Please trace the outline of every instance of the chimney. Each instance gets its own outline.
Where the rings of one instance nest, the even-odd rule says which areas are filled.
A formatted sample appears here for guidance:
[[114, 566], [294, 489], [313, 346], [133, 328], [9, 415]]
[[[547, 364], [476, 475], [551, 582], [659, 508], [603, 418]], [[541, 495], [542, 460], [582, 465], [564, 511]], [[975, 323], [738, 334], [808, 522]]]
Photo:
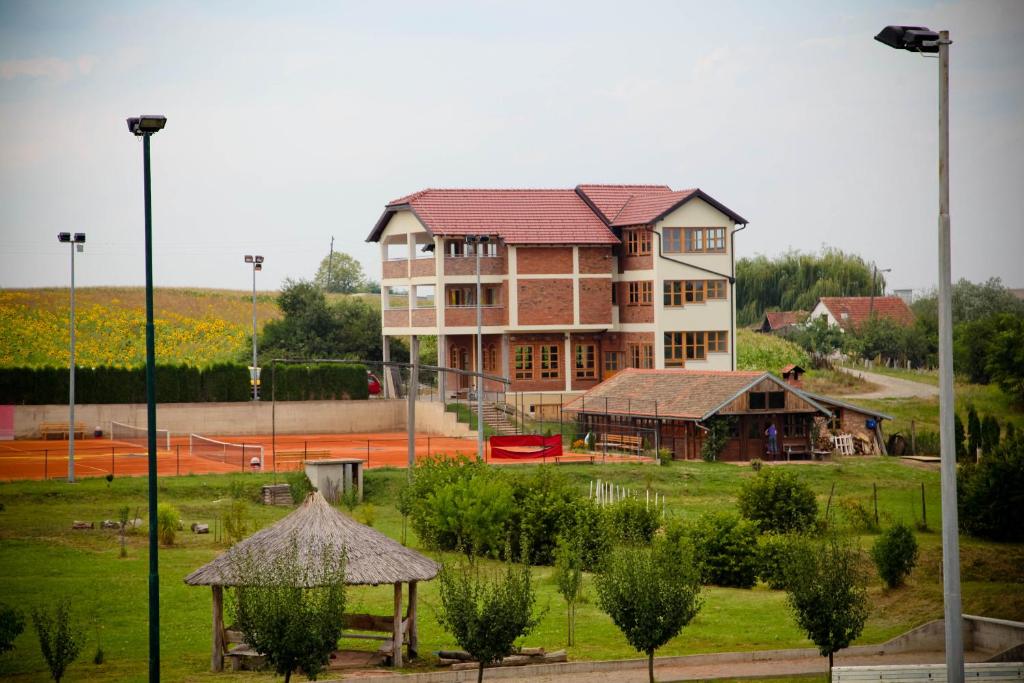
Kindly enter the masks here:
[[781, 370], [781, 374], [784, 381], [788, 384], [796, 388], [802, 388], [802, 376], [805, 371], [802, 367], [794, 364], [789, 364]]

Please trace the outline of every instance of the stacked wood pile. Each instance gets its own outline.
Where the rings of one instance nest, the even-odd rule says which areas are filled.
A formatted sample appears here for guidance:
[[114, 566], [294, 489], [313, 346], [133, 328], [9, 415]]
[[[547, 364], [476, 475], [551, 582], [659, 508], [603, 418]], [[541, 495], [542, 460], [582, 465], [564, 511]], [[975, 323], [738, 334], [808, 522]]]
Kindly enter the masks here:
[[285, 484], [267, 484], [262, 487], [262, 500], [264, 505], [272, 505], [291, 506], [293, 503], [289, 485]]
[[[567, 661], [567, 655], [565, 649], [547, 653], [542, 646], [535, 648], [523, 648], [517, 653], [504, 658], [499, 662], [489, 666], [522, 666], [526, 665], [558, 663]], [[451, 666], [452, 670], [467, 670], [479, 668], [479, 662], [475, 661], [470, 654], [464, 651], [447, 651], [443, 650], [438, 652], [439, 666]]]

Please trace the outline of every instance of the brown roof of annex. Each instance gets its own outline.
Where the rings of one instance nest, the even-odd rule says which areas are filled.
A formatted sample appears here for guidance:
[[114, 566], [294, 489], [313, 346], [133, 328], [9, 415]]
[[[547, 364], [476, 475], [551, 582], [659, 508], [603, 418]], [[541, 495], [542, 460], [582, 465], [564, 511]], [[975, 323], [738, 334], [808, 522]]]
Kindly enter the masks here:
[[903, 299], [897, 296], [879, 296], [873, 297], [821, 297], [820, 301], [831, 313], [840, 326], [847, 329], [857, 327], [868, 320], [873, 315], [880, 319], [888, 319], [902, 326], [908, 326], [914, 323], [914, 315]]

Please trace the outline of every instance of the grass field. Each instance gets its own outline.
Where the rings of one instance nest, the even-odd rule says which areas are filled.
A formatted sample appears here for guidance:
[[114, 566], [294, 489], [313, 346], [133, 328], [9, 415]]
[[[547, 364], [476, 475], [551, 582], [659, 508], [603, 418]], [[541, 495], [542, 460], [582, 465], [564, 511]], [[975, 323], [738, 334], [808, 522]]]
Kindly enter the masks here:
[[[60, 482], [22, 482], [0, 485], [0, 576], [5, 594], [23, 609], [71, 596], [86, 642], [81, 658], [70, 670], [66, 681], [144, 681], [146, 661], [146, 535], [131, 535], [128, 558], [120, 559], [115, 531], [71, 531], [71, 521], [115, 518], [119, 507], [127, 505], [145, 517], [145, 479], [86, 480], [72, 487]], [[922, 557], [906, 588], [883, 592], [876, 577], [871, 586], [871, 616], [860, 642], [879, 642], [941, 614], [938, 471], [879, 457], [800, 465], [800, 473], [814, 489], [823, 508], [832, 484], [836, 484], [834, 507], [844, 510], [858, 504], [870, 507], [872, 484], [877, 482], [881, 519], [920, 519], [920, 484], [925, 484], [929, 533], [919, 534]], [[209, 674], [210, 591], [183, 585], [182, 578], [225, 548], [212, 537], [182, 533], [176, 546], [160, 550], [163, 680], [270, 680], [262, 674]], [[759, 586], [752, 590], [706, 588], [704, 607], [691, 626], [658, 653], [664, 655], [801, 646], [810, 645], [796, 627], [786, 607], [784, 594]], [[635, 489], [649, 488], [667, 495], [669, 514], [684, 517], [707, 511], [733, 508], [739, 484], [753, 473], [749, 468], [720, 463], [680, 462], [664, 467], [632, 465], [558, 467], [583, 492], [596, 476]], [[1024, 546], [986, 543], [967, 538], [962, 540], [964, 612], [1013, 619], [1024, 619]], [[271, 475], [211, 475], [161, 479], [160, 497], [180, 508], [186, 528], [193, 521], [212, 523], [234, 493], [252, 497]], [[570, 659], [607, 659], [637, 656], [598, 607], [588, 579], [586, 600], [578, 611], [578, 645], [569, 649]], [[373, 517], [374, 526], [394, 538], [400, 538], [401, 519], [391, 502], [406, 473], [394, 470], [377, 470], [366, 473], [367, 504], [355, 510], [356, 518]], [[564, 644], [564, 609], [547, 568], [534, 569], [540, 607], [546, 611], [539, 628], [523, 642], [553, 649]], [[15, 652], [0, 656], [0, 678], [16, 681], [41, 680], [44, 668], [31, 628], [17, 640]], [[421, 653], [455, 645], [438, 626], [436, 581], [421, 585]], [[386, 612], [391, 599], [391, 587], [351, 589], [349, 609]], [[247, 503], [251, 531], [274, 522], [291, 510]], [[108, 660], [104, 665], [91, 664], [98, 630]], [[860, 536], [866, 548], [872, 537]]]

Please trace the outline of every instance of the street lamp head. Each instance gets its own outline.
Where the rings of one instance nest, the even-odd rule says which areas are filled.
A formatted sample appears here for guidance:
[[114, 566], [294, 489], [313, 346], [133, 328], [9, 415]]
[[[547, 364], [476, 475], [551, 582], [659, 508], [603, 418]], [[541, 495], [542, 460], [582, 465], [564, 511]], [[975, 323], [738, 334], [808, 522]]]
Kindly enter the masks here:
[[939, 49], [938, 44], [939, 34], [925, 27], [913, 26], [887, 26], [875, 36], [876, 40], [892, 48], [924, 53], [937, 53]]
[[261, 271], [262, 269], [262, 264], [258, 262], [254, 264], [254, 270], [257, 271]]
[[247, 263], [253, 263], [254, 261], [253, 256], [251, 255], [245, 255], [243, 260]]
[[75, 233], [73, 239], [74, 243], [86, 243], [86, 237], [85, 233]]
[[256, 264], [262, 264], [264, 261], [264, 257], [260, 255], [256, 255], [254, 258]]
[[490, 237], [486, 235], [483, 235], [479, 236], [478, 241], [481, 243], [487, 243], [490, 241]]
[[58, 241], [62, 243], [68, 243], [72, 241], [72, 237], [71, 233], [67, 232], [59, 232], [58, 235]]
[[140, 136], [157, 132], [165, 127], [167, 119], [163, 116], [157, 115], [140, 115], [142, 116], [127, 118], [127, 124], [130, 132], [136, 136]]

